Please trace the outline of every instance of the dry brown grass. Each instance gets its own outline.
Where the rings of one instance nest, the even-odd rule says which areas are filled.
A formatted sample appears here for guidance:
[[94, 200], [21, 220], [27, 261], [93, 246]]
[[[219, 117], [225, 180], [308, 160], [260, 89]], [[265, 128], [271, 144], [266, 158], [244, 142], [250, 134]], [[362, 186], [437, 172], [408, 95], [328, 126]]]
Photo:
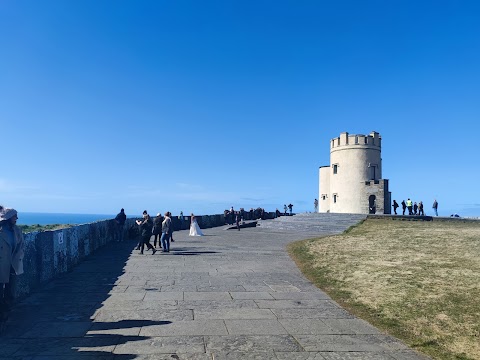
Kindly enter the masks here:
[[290, 249], [300, 266], [312, 280], [342, 304], [360, 316], [400, 338], [416, 349], [439, 359], [480, 359], [480, 222], [425, 222], [378, 220], [369, 220], [341, 235], [312, 240], [293, 244]]

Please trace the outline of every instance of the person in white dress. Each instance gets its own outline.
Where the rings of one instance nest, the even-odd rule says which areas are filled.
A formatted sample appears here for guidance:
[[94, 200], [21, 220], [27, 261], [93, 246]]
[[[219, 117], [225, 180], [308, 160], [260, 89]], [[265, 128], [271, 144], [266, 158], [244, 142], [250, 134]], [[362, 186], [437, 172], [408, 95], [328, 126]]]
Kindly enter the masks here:
[[191, 215], [191, 222], [189, 236], [204, 236], [204, 235], [199, 226], [193, 213]]

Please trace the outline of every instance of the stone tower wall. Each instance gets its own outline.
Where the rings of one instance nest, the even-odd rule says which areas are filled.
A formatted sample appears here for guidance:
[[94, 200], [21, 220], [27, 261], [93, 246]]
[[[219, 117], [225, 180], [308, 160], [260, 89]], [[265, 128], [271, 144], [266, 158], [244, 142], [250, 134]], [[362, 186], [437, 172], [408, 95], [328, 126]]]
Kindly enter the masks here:
[[389, 213], [389, 202], [388, 181], [382, 181], [381, 137], [378, 132], [373, 132], [369, 135], [350, 135], [346, 131], [330, 141], [330, 167], [320, 167], [319, 175], [320, 179], [319, 190], [319, 212], [350, 213], [369, 213], [369, 195], [375, 195], [376, 207], [376, 212]]
[[330, 172], [332, 171], [330, 166], [323, 166], [325, 167], [320, 167], [319, 172], [320, 183], [319, 184], [319, 197], [318, 199], [319, 203], [319, 207], [318, 212], [330, 212], [330, 201], [329, 203], [330, 197]]

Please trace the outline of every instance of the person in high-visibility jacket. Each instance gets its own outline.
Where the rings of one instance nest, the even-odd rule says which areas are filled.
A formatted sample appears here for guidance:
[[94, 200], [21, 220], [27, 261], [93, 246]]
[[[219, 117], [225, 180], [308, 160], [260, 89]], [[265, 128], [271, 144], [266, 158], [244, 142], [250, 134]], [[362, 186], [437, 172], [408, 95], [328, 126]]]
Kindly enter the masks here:
[[412, 202], [409, 197], [406, 202], [409, 213], [409, 215], [412, 215], [413, 214], [412, 207]]

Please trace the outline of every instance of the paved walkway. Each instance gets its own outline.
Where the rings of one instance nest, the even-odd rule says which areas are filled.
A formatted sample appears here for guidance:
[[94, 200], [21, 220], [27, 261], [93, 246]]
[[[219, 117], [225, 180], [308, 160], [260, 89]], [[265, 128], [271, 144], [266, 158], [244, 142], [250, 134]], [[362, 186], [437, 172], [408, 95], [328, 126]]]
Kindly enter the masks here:
[[72, 272], [51, 282], [41, 291], [33, 294], [18, 305], [12, 313], [7, 329], [0, 339], [0, 359], [21, 359], [35, 360], [74, 359], [170, 359], [208, 360], [235, 359], [283, 359], [287, 360], [326, 359], [423, 359], [397, 340], [382, 333], [367, 323], [352, 316], [304, 278], [285, 251], [286, 244], [295, 239], [312, 237], [312, 233], [258, 227], [227, 231], [222, 228], [206, 229], [204, 238], [188, 238], [188, 231], [175, 232], [172, 252], [141, 255], [132, 250], [136, 244], [132, 241], [109, 244], [80, 265]]

